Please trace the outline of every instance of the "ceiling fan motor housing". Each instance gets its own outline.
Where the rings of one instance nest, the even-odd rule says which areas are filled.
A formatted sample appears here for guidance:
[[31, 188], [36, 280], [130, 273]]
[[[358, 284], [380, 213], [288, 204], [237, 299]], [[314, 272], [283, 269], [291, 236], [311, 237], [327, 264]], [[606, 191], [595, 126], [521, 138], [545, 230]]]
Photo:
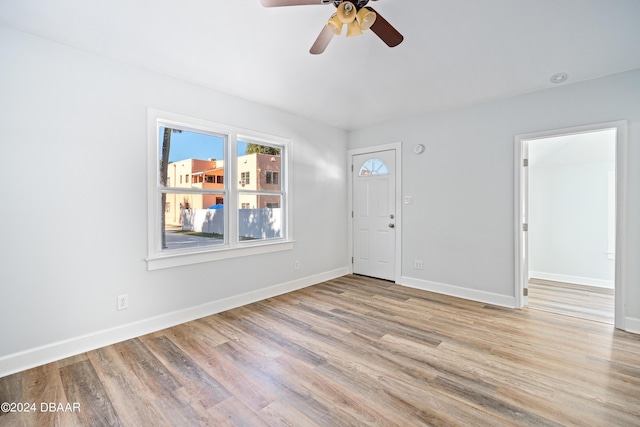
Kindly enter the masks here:
[[[336, 0], [332, 2], [336, 8], [340, 6], [340, 4], [344, 2], [345, 1], [350, 1], [356, 8], [357, 11], [368, 4], [369, 0]], [[329, 1], [323, 0], [321, 1], [324, 3], [329, 3]]]

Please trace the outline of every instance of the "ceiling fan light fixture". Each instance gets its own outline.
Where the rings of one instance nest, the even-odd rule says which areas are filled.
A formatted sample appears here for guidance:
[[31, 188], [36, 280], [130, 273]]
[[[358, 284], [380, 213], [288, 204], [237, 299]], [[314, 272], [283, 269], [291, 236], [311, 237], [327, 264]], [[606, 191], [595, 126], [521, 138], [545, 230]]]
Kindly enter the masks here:
[[356, 18], [362, 30], [366, 30], [370, 28], [374, 23], [377, 17], [376, 13], [367, 9], [363, 7], [357, 13]]
[[347, 1], [343, 1], [338, 7], [337, 12], [337, 16], [340, 21], [345, 24], [349, 24], [356, 19], [356, 8], [353, 3]]
[[338, 19], [337, 14], [334, 14], [328, 21], [326, 25], [330, 29], [332, 33], [336, 35], [340, 35], [342, 33], [342, 29], [344, 24]]
[[346, 36], [351, 37], [359, 35], [368, 29], [389, 47], [397, 47], [405, 38], [382, 16], [371, 7], [367, 6], [371, 0], [259, 0], [263, 7], [274, 7], [308, 5], [333, 5], [337, 11], [325, 23], [309, 51], [313, 56], [324, 52], [334, 36], [343, 34], [343, 27], [347, 25]]
[[363, 32], [360, 26], [357, 21], [356, 22], [355, 20], [348, 24], [346, 33], [346, 37], [351, 37], [361, 35]]

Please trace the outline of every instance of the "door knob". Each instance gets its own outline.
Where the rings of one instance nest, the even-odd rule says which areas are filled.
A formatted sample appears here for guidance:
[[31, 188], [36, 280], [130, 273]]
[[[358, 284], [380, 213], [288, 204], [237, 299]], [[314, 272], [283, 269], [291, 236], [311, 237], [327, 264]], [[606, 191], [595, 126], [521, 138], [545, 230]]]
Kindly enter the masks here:
[[388, 226], [390, 227], [388, 228], [394, 228], [395, 226], [395, 224], [394, 223], [390, 223]]

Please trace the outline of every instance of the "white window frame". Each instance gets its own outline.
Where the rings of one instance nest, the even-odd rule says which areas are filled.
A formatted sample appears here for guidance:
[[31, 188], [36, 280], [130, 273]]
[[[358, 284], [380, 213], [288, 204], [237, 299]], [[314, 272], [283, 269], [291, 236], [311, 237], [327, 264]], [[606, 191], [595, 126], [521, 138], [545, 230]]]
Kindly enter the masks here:
[[[291, 140], [267, 134], [164, 111], [148, 108], [147, 137], [148, 150], [147, 154], [148, 218], [148, 253], [146, 258], [148, 269], [153, 270], [260, 254], [289, 250], [293, 249], [290, 185]], [[182, 250], [162, 250], [161, 245], [161, 216], [160, 212], [161, 196], [159, 181], [159, 166], [160, 161], [159, 132], [160, 126], [175, 127], [210, 134], [225, 135], [227, 140], [224, 160], [225, 170], [225, 189], [218, 192], [225, 194], [225, 244], [211, 246], [190, 248]], [[238, 234], [238, 197], [241, 187], [233, 184], [238, 182], [237, 165], [237, 145], [239, 140], [266, 144], [282, 148], [281, 171], [283, 221], [281, 238], [261, 240], [240, 241]]]

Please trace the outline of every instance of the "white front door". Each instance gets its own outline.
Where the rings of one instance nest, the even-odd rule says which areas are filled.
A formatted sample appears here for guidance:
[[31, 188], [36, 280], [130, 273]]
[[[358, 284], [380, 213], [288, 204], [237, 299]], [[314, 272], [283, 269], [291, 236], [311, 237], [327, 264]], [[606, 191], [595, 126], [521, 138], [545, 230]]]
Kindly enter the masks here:
[[395, 149], [377, 152], [353, 155], [353, 181], [353, 273], [389, 280], [395, 280], [396, 220], [396, 192]]

